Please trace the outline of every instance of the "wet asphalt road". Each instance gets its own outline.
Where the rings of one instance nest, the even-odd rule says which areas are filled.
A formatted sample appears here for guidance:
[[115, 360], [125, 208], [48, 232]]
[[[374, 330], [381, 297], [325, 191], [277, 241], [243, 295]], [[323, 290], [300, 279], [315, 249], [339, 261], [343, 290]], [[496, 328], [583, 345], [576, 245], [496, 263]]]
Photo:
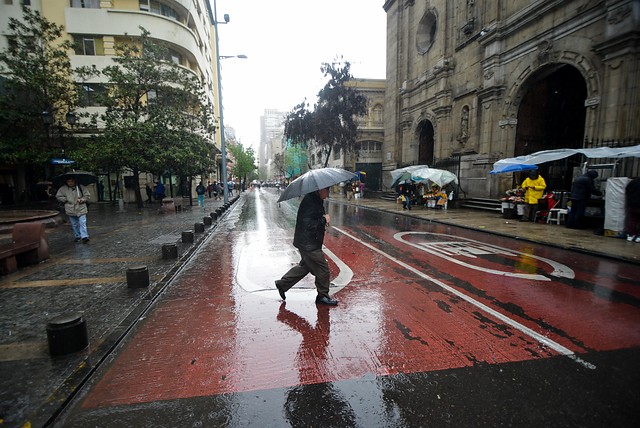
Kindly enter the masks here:
[[297, 200], [277, 205], [275, 191], [252, 191], [239, 200], [212, 234], [53, 425], [63, 427], [182, 426], [359, 426], [363, 427], [458, 426], [636, 426], [640, 418], [640, 289], [637, 282], [637, 266], [339, 203], [329, 204], [333, 225], [324, 242], [333, 277], [332, 295], [340, 301], [338, 308], [316, 307], [313, 280], [310, 276], [288, 293], [286, 305], [280, 301], [272, 282], [299, 260], [291, 244]]

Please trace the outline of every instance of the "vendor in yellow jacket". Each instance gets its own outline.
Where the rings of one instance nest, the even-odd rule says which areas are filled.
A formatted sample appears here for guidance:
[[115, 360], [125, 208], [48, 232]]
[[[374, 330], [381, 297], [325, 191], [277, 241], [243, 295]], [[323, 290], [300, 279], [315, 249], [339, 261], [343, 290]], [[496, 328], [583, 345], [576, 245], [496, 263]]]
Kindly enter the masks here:
[[543, 197], [543, 194], [546, 187], [545, 180], [535, 171], [530, 171], [528, 178], [525, 179], [521, 186], [525, 191], [524, 201], [525, 205], [523, 216], [521, 221], [535, 222], [535, 217], [538, 206], [538, 200]]

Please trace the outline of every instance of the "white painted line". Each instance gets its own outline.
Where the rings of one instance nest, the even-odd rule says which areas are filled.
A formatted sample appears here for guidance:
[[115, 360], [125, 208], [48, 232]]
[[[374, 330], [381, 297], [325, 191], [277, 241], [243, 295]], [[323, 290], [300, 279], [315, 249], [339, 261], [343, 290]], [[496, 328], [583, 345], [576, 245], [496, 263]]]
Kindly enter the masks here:
[[424, 279], [432, 282], [447, 291], [459, 297], [474, 306], [496, 318], [517, 330], [559, 353], [572, 359], [586, 368], [591, 369], [596, 369], [595, 365], [583, 360], [572, 351], [556, 342], [549, 339], [542, 335], [510, 318], [463, 293], [434, 278], [427, 275], [410, 265], [361, 240], [338, 227], [332, 226], [332, 229], [336, 230], [355, 241], [390, 260]]

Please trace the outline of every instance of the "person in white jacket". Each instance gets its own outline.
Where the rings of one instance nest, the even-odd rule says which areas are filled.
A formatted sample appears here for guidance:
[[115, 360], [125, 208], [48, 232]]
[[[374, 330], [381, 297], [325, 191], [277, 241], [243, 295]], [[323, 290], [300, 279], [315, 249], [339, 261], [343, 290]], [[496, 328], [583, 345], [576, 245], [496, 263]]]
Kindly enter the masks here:
[[56, 199], [60, 202], [64, 203], [65, 212], [68, 216], [73, 229], [74, 237], [75, 242], [79, 242], [88, 243], [90, 239], [88, 234], [86, 222], [86, 216], [88, 212], [87, 203], [90, 199], [90, 194], [88, 189], [76, 183], [76, 179], [70, 175], [65, 182], [66, 184], [59, 189], [56, 194]]

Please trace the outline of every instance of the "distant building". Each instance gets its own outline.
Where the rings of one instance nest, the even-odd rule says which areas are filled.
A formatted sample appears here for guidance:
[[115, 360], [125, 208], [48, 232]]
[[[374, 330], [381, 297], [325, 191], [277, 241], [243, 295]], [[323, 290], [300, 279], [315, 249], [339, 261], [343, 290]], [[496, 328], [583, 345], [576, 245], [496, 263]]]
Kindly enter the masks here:
[[[640, 3], [636, 0], [546, 0], [444, 1], [387, 0], [383, 5], [387, 15], [387, 72], [384, 128], [383, 169], [388, 170], [412, 164], [425, 164], [459, 172], [462, 192], [475, 197], [497, 197], [513, 184], [513, 174], [488, 175], [494, 161], [547, 149], [640, 144], [640, 55]], [[541, 174], [552, 189], [569, 189], [573, 175], [582, 160], [577, 156], [566, 161], [540, 165]], [[618, 162], [618, 174], [631, 176], [639, 174], [637, 158]]]
[[[384, 140], [384, 117], [385, 79], [365, 79], [355, 78], [347, 82], [346, 86], [352, 87], [367, 98], [366, 114], [357, 118], [358, 130], [356, 141], [356, 151], [349, 153], [342, 151], [334, 150], [331, 155], [327, 166], [343, 168], [354, 172], [359, 171], [368, 189], [373, 190], [382, 190], [382, 173], [383, 157], [382, 148]], [[314, 168], [319, 168], [324, 166], [326, 155], [316, 145], [309, 145], [309, 164]]]
[[260, 140], [257, 159], [259, 168], [262, 169], [266, 168], [267, 172], [267, 178], [273, 178], [277, 172], [270, 166], [276, 153], [283, 154], [284, 123], [287, 113], [279, 111], [275, 109], [264, 109], [264, 115], [260, 117]]

